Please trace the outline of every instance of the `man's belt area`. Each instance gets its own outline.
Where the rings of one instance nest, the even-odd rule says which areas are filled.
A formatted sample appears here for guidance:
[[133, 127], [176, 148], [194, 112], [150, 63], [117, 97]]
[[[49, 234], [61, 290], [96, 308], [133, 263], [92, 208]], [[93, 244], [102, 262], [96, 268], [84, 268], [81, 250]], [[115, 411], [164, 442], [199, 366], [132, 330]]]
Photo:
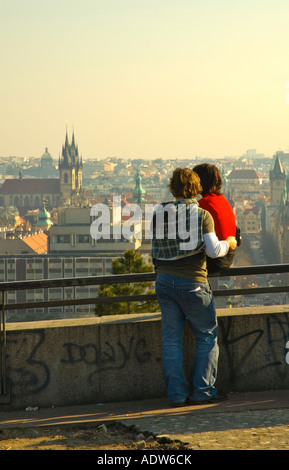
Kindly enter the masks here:
[[176, 259], [168, 260], [158, 259], [154, 258], [153, 261], [154, 266], [157, 268], [157, 267], [166, 266], [179, 267], [187, 265], [197, 260], [203, 260], [205, 255], [204, 251], [203, 251], [196, 254]]

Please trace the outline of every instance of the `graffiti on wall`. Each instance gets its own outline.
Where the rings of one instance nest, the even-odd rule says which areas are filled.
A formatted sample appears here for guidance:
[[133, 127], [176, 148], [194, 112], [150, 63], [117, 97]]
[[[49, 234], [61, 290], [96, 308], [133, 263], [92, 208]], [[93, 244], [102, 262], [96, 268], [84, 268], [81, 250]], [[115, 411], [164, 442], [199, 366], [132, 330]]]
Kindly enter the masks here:
[[[77, 341], [65, 342], [59, 345], [57, 353], [52, 358], [47, 343], [46, 330], [39, 329], [28, 331], [24, 334], [10, 332], [7, 336], [7, 373], [12, 385], [12, 393], [15, 397], [18, 394], [35, 395], [45, 391], [61, 374], [76, 377], [81, 377], [87, 387], [93, 387], [97, 381], [100, 373], [119, 371], [129, 374], [132, 367], [139, 366], [139, 370], [146, 365], [153, 370], [157, 367], [161, 376], [161, 357], [157, 357], [150, 346], [152, 340], [143, 335], [129, 335], [123, 340], [117, 339], [104, 341], [101, 346], [96, 342], [82, 342]], [[251, 329], [244, 327], [241, 334], [234, 333], [234, 317], [222, 317], [219, 322], [220, 326], [219, 341], [222, 354], [226, 356], [226, 372], [235, 384], [244, 375], [259, 373], [270, 368], [277, 372], [282, 380], [289, 380], [289, 317], [287, 313], [280, 315], [267, 315], [265, 320], [260, 318], [260, 327]], [[26, 358], [22, 357], [25, 350]], [[17, 357], [21, 358], [18, 362]]]
[[[141, 366], [152, 361], [156, 362], [160, 362], [161, 358], [153, 356], [145, 337], [136, 337], [132, 335], [127, 338], [126, 342], [119, 340], [115, 342], [111, 341], [106, 341], [100, 346], [95, 343], [88, 343], [80, 344], [73, 342], [67, 342], [61, 345], [60, 350], [63, 354], [54, 358], [47, 357], [46, 340], [46, 335], [45, 330], [34, 330], [29, 333], [33, 338], [31, 348], [25, 360], [25, 365], [20, 367], [13, 366], [14, 362], [13, 357], [22, 357], [24, 352], [28, 349], [26, 344], [29, 340], [27, 334], [23, 335], [16, 335], [16, 339], [9, 335], [7, 343], [9, 345], [7, 357], [7, 372], [11, 382], [14, 395], [17, 396], [17, 389], [26, 390], [26, 394], [38, 394], [47, 388], [51, 381], [51, 376], [56, 369], [63, 371], [63, 367], [78, 368], [87, 371], [86, 380], [88, 385], [93, 385], [100, 372], [123, 370], [131, 365], [135, 364]], [[57, 364], [52, 361], [59, 361]]]
[[[279, 316], [267, 315], [264, 327], [251, 329], [240, 334], [234, 334], [234, 321], [232, 317], [223, 318], [220, 322], [220, 330], [222, 338], [222, 345], [225, 350], [228, 363], [230, 380], [236, 382], [244, 375], [255, 374], [269, 368], [275, 368], [279, 375], [284, 377], [289, 373], [289, 369], [284, 369], [284, 364], [289, 364], [289, 319], [288, 314], [283, 314]], [[260, 350], [265, 352], [260, 359]]]
[[37, 394], [47, 388], [50, 382], [50, 369], [45, 359], [43, 358], [42, 349], [45, 343], [45, 330], [34, 330], [32, 334], [36, 339], [37, 337], [36, 344], [31, 344], [31, 349], [28, 354], [25, 361], [25, 366], [16, 367], [10, 364], [14, 362], [12, 357], [16, 358], [15, 362], [18, 363], [17, 357], [23, 357], [23, 351], [27, 350], [26, 345], [28, 340], [27, 335], [16, 335], [16, 339], [8, 335], [7, 343], [9, 351], [6, 356], [7, 362], [7, 374], [13, 386], [13, 389], [24, 386], [30, 393]]
[[89, 383], [93, 382], [94, 375], [104, 371], [124, 369], [132, 359], [137, 364], [142, 365], [152, 360], [152, 354], [148, 348], [146, 339], [144, 337], [136, 338], [134, 336], [130, 336], [126, 345], [119, 339], [115, 344], [106, 340], [100, 351], [99, 345], [89, 343], [81, 345], [74, 343], [65, 343], [63, 346], [65, 350], [65, 356], [61, 359], [61, 363], [73, 365], [80, 363], [84, 365], [91, 365], [93, 370], [88, 377], [88, 381]]

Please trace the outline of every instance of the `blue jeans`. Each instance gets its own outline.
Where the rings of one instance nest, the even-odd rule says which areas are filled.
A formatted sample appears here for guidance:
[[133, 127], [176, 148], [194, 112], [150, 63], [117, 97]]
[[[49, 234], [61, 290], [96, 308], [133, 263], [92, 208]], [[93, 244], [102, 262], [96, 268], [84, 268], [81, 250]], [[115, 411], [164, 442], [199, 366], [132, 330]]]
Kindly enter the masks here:
[[163, 371], [168, 397], [174, 403], [181, 402], [189, 396], [189, 385], [185, 377], [183, 367], [183, 344], [182, 340], [186, 318], [196, 339], [196, 350], [192, 374], [193, 392], [192, 398], [196, 400], [206, 400], [215, 395], [217, 391], [214, 386], [216, 379], [219, 350], [217, 342], [218, 325], [212, 292], [208, 283], [203, 283], [167, 274], [158, 274], [156, 282], [156, 292], [161, 310]]

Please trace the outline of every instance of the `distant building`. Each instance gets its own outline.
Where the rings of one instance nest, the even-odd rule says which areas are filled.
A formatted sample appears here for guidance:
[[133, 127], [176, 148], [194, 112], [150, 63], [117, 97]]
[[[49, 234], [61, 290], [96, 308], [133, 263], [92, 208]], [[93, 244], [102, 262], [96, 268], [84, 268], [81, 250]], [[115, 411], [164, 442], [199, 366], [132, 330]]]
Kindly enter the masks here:
[[258, 206], [254, 206], [254, 207], [241, 210], [240, 207], [236, 212], [236, 219], [237, 223], [240, 228], [242, 233], [258, 234], [262, 230], [261, 221], [261, 210]]
[[244, 189], [245, 186], [247, 189], [254, 188], [258, 186], [262, 185], [262, 176], [258, 174], [256, 170], [252, 169], [233, 169], [227, 177], [227, 183], [232, 187], [236, 189]]
[[40, 165], [41, 178], [49, 178], [53, 177], [53, 178], [57, 176], [57, 171], [55, 167], [55, 164], [51, 155], [49, 152], [47, 146], [41, 158]]
[[110, 254], [115, 256], [124, 254], [122, 253], [129, 249], [137, 250], [141, 244], [141, 240], [132, 238], [129, 240], [121, 234], [120, 238], [115, 238], [113, 232], [114, 214], [113, 207], [110, 203], [107, 207], [110, 213], [110, 218], [111, 222], [110, 227], [111, 232], [107, 234], [107, 238], [94, 239], [91, 235], [91, 225], [95, 217], [91, 216], [91, 207], [74, 207], [60, 208], [58, 215], [58, 224], [51, 227], [49, 233], [49, 252], [56, 254], [84, 254], [95, 255]]
[[[87, 276], [99, 276], [112, 274], [112, 262], [113, 256], [91, 257], [83, 257], [71, 255], [54, 256], [50, 255], [40, 254], [36, 256], [32, 254], [20, 254], [16, 257], [15, 254], [3, 254], [0, 258], [0, 282], [51, 279], [61, 279], [69, 277], [76, 277], [83, 278]], [[7, 322], [19, 321], [20, 322], [62, 318], [69, 318], [87, 316], [94, 316], [94, 300], [97, 296], [99, 286], [95, 285], [87, 286], [82, 284], [81, 286], [69, 287], [64, 288], [60, 287], [45, 289], [12, 291], [8, 291], [6, 295], [6, 302], [9, 303], [31, 302], [31, 308], [23, 310], [9, 310], [7, 313]], [[37, 301], [42, 302], [81, 298], [91, 298], [91, 304], [87, 305], [69, 306], [33, 307], [32, 302]]]
[[41, 232], [28, 235], [26, 234], [22, 235], [16, 233], [12, 235], [8, 235], [8, 238], [0, 238], [0, 252], [1, 256], [9, 254], [11, 255], [22, 254], [36, 254], [34, 255], [46, 254], [48, 249], [48, 236], [45, 232]]
[[271, 170], [269, 174], [270, 186], [270, 206], [277, 207], [281, 206], [281, 201], [285, 194], [286, 174], [282, 164], [279, 156], [277, 156], [275, 160], [274, 166], [272, 170]]
[[[3, 183], [0, 189], [0, 206], [4, 207], [13, 206], [17, 207], [21, 216], [29, 210], [37, 209], [41, 206], [44, 199], [48, 209], [62, 205], [67, 205], [74, 204], [81, 199], [83, 191], [82, 188], [82, 159], [79, 155], [78, 148], [75, 143], [74, 132], [70, 144], [66, 133], [65, 143], [62, 148], [62, 154], [59, 160], [59, 178], [23, 178], [21, 171], [18, 179], [6, 179]], [[51, 157], [47, 149], [45, 153], [42, 157], [41, 163], [43, 170], [51, 166]]]
[[274, 226], [279, 223], [279, 216], [281, 207], [284, 205], [286, 196], [286, 174], [280, 159], [278, 155], [275, 158], [273, 169], [269, 172], [270, 188], [270, 201], [266, 208], [266, 231], [271, 233], [275, 233], [278, 228]]
[[270, 233], [275, 243], [279, 250], [280, 256], [279, 262], [284, 263], [289, 263], [289, 179], [285, 172], [279, 156], [278, 154], [275, 158], [273, 169], [270, 172], [270, 201], [266, 208], [266, 231]]
[[0, 206], [5, 207], [14, 206], [18, 209], [20, 214], [23, 215], [29, 210], [38, 209], [42, 204], [43, 199], [47, 201], [47, 207], [52, 208], [58, 206], [61, 200], [60, 179], [46, 179], [30, 178], [24, 179], [20, 178], [18, 179], [6, 179], [0, 189]]
[[74, 133], [73, 132], [71, 144], [69, 143], [67, 133], [66, 134], [65, 143], [62, 148], [62, 155], [59, 160], [60, 182], [60, 186], [61, 196], [62, 202], [67, 202], [70, 204], [76, 201], [76, 197], [81, 195], [82, 190], [82, 171], [83, 169], [82, 158], [79, 156], [78, 147], [75, 143]]

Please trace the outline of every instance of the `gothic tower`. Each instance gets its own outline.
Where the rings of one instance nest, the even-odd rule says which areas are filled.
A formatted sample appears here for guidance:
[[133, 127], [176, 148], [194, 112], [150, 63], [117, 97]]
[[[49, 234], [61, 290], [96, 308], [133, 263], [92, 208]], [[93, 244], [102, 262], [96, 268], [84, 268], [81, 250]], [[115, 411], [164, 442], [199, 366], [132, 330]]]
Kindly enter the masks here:
[[269, 174], [270, 186], [270, 203], [266, 206], [265, 215], [265, 230], [270, 233], [278, 243], [278, 237], [280, 223], [280, 219], [284, 206], [286, 202], [286, 174], [284, 170], [280, 159], [278, 154], [275, 159], [274, 165], [272, 169]]
[[62, 147], [62, 154], [59, 160], [60, 182], [60, 187], [62, 199], [62, 202], [72, 202], [73, 196], [77, 196], [80, 194], [82, 187], [82, 158], [79, 157], [78, 147], [75, 143], [74, 131], [72, 137], [71, 143], [69, 143], [67, 132], [66, 132], [65, 144]]
[[269, 177], [270, 181], [270, 206], [279, 207], [282, 202], [282, 197], [284, 197], [285, 188], [286, 180], [286, 174], [284, 170], [281, 161], [278, 155], [275, 160], [274, 166], [270, 173]]

